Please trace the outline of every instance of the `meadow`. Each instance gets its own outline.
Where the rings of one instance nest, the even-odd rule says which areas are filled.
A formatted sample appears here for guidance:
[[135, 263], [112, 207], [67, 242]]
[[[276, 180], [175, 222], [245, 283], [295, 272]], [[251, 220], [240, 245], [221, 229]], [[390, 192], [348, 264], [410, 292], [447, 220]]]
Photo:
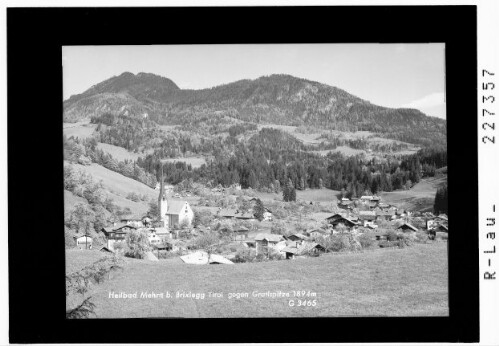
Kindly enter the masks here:
[[[326, 254], [320, 257], [233, 265], [186, 265], [178, 258], [156, 262], [128, 259], [124, 272], [94, 287], [90, 293], [96, 306], [96, 318], [173, 317], [211, 317], [215, 318], [236, 317], [307, 317], [330, 316], [448, 316], [448, 293], [447, 242], [435, 242], [430, 244], [394, 250], [379, 250], [337, 255]], [[110, 292], [138, 293], [138, 298], [109, 298]], [[287, 297], [254, 297], [253, 293], [280, 292], [291, 295]], [[163, 293], [165, 298], [139, 298], [141, 293]], [[67, 258], [93, 252], [83, 250], [67, 252]], [[297, 306], [299, 300], [315, 302], [315, 306]], [[191, 294], [203, 299], [176, 297], [176, 293]], [[301, 297], [292, 297], [295, 291], [306, 293]], [[221, 297], [210, 296], [209, 292], [220, 293]], [[166, 299], [166, 291], [174, 297]], [[290, 301], [294, 302], [295, 306], [290, 307]]]

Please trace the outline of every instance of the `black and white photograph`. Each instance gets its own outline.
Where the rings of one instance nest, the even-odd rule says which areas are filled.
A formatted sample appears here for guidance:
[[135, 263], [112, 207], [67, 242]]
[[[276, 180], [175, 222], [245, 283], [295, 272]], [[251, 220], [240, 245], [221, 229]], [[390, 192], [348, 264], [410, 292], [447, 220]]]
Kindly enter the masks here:
[[369, 317], [449, 316], [447, 239], [454, 226], [448, 219], [445, 43], [353, 43], [349, 44], [259, 44], [62, 46], [63, 85], [64, 223], [66, 278], [66, 319], [90, 318]]
[[170, 344], [289, 343], [473, 343], [496, 344], [497, 241], [495, 237], [497, 202], [496, 168], [497, 60], [493, 58], [492, 32], [483, 23], [494, 23], [492, 5], [443, 5], [437, 0], [428, 0], [431, 5], [343, 4], [239, 4], [234, 0], [209, 0], [217, 4], [183, 3], [100, 3], [78, 7], [24, 7], [11, 4], [6, 10], [7, 105], [6, 159], [8, 207], [0, 218], [8, 227], [3, 243], [8, 284], [4, 311], [8, 312], [8, 343], [166, 343]]

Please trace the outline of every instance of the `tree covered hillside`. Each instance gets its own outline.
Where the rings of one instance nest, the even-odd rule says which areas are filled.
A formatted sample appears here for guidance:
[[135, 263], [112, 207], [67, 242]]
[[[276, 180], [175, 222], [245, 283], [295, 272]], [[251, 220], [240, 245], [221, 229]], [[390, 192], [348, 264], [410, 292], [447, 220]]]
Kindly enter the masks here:
[[252, 123], [262, 123], [299, 126], [304, 125], [315, 126], [319, 128], [346, 131], [366, 130], [382, 134], [383, 136], [423, 146], [446, 145], [446, 124], [445, 120], [427, 116], [415, 109], [393, 109], [377, 106], [335, 87], [287, 75], [271, 75], [252, 80], [243, 80], [202, 90], [181, 90], [170, 79], [150, 74], [140, 73], [136, 75], [127, 72], [96, 85], [80, 95], [73, 96], [64, 102], [64, 121], [74, 121], [107, 113], [143, 117], [146, 113], [148, 118], [160, 125], [189, 125], [216, 121], [220, 122], [230, 119]]

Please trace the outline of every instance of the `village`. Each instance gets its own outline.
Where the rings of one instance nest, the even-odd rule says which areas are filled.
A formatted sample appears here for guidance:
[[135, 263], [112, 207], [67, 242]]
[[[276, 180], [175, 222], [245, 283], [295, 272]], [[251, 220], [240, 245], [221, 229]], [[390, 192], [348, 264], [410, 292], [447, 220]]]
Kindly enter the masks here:
[[[435, 215], [430, 212], [413, 212], [401, 209], [394, 205], [383, 202], [380, 196], [365, 195], [358, 198], [341, 198], [326, 217], [303, 229], [276, 220], [271, 209], [264, 206], [259, 198], [244, 197], [245, 210], [234, 208], [216, 208], [214, 213], [208, 212], [211, 225], [215, 224], [217, 229], [195, 222], [195, 213], [189, 201], [182, 199], [194, 195], [190, 190], [175, 192], [173, 185], [158, 184], [157, 218], [148, 214], [136, 216], [128, 216], [100, 230], [106, 244], [95, 249], [93, 236], [87, 234], [75, 237], [75, 246], [80, 249], [90, 249], [119, 254], [123, 253], [128, 234], [133, 231], [144, 232], [147, 236], [149, 248], [143, 258], [154, 261], [178, 257], [186, 264], [228, 264], [320, 256], [325, 253], [363, 250], [393, 247], [404, 247], [415, 242], [424, 243], [439, 240], [446, 240], [448, 232], [448, 218], [445, 214]], [[223, 196], [226, 192], [224, 188], [218, 187], [210, 190], [214, 196]], [[236, 190], [240, 190], [240, 186], [232, 186]]]

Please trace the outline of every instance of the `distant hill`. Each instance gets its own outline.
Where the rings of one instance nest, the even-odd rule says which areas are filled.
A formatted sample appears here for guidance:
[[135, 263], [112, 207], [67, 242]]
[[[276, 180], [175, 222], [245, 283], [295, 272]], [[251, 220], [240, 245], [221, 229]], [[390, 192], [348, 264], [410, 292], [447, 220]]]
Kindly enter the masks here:
[[243, 80], [202, 90], [182, 90], [170, 79], [146, 73], [133, 74], [126, 72], [119, 76], [113, 77], [94, 86], [81, 94], [72, 96], [64, 102], [64, 121], [73, 122], [106, 113], [142, 117], [147, 113], [148, 118], [162, 125], [189, 124], [228, 117], [252, 123], [290, 125], [298, 126], [303, 125], [346, 131], [364, 130], [383, 134], [391, 138], [423, 146], [446, 145], [446, 121], [435, 117], [430, 117], [415, 109], [395, 109], [378, 106], [348, 93], [336, 87], [287, 75], [276, 75], [266, 76], [253, 80]]

